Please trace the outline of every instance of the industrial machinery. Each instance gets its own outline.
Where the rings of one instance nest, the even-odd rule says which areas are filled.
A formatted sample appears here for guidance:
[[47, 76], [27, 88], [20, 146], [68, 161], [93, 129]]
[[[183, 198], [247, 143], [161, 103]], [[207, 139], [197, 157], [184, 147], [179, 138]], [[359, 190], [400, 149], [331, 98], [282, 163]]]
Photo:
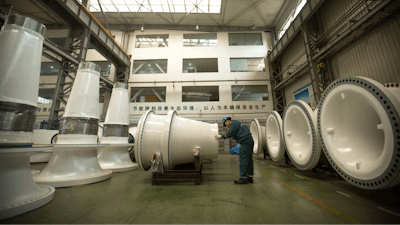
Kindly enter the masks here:
[[[33, 131], [32, 141], [34, 145], [47, 145], [54, 144], [56, 141], [59, 130], [56, 130], [35, 129]], [[52, 155], [53, 151], [52, 149], [45, 152], [32, 153], [30, 160], [31, 163], [39, 163], [48, 162]]]
[[328, 160], [337, 173], [350, 183], [360, 188], [367, 189], [379, 189], [392, 187], [400, 182], [400, 89], [394, 86], [386, 87], [374, 80], [362, 77], [346, 77], [335, 80], [328, 86], [322, 96], [318, 114], [318, 128], [322, 144], [323, 150]]
[[152, 165], [152, 156], [157, 153], [161, 156], [164, 170], [173, 170], [175, 166], [182, 164], [193, 162], [194, 152], [201, 154], [201, 159], [216, 159], [218, 156], [218, 141], [214, 137], [218, 132], [218, 125], [206, 123], [179, 117], [175, 111], [169, 111], [167, 115], [156, 115], [154, 111], [148, 110], [141, 118], [138, 124], [137, 129], [134, 148], [136, 161], [138, 162], [140, 168], [145, 171], [149, 170]]
[[104, 169], [108, 169], [114, 172], [123, 172], [138, 169], [137, 163], [133, 163], [129, 155], [128, 148], [134, 144], [128, 143], [129, 135], [129, 100], [128, 85], [125, 83], [115, 83], [112, 93], [107, 113], [103, 127], [103, 136], [100, 143], [109, 145], [98, 150], [98, 159], [100, 166]]
[[265, 126], [261, 126], [258, 120], [257, 119], [253, 119], [250, 125], [250, 131], [252, 135], [254, 142], [253, 152], [256, 156], [257, 155], [261, 153], [263, 149], [266, 149], [265, 130]]
[[292, 163], [300, 170], [311, 170], [318, 164], [321, 154], [321, 147], [319, 135], [317, 127], [317, 116], [318, 110], [313, 111], [306, 102], [299, 100], [295, 100], [287, 105], [283, 114], [283, 122], [282, 127], [283, 139], [287, 149], [287, 153]]
[[54, 187], [65, 187], [86, 184], [103, 181], [111, 177], [112, 171], [102, 169], [99, 164], [97, 157], [97, 149], [106, 145], [98, 145], [99, 103], [99, 84], [100, 68], [97, 64], [90, 62], [80, 62], [77, 73], [71, 93], [63, 115], [60, 120], [59, 131], [53, 154], [48, 164], [40, 174], [34, 176], [35, 182], [42, 184], [48, 184]]
[[40, 207], [50, 202], [54, 198], [55, 188], [45, 185], [38, 185], [33, 181], [29, 161], [32, 152], [43, 152], [52, 148], [32, 147], [32, 138], [35, 119], [35, 112], [37, 105], [42, 49], [44, 37], [43, 36], [46, 30], [44, 25], [32, 19], [18, 15], [10, 15], [0, 32], [0, 220], [22, 214]]
[[274, 111], [269, 113], [268, 112], [266, 124], [265, 131], [267, 147], [269, 154], [270, 158], [274, 161], [278, 161], [284, 158], [285, 152], [285, 147], [284, 143], [283, 138], [282, 119], [278, 112]]

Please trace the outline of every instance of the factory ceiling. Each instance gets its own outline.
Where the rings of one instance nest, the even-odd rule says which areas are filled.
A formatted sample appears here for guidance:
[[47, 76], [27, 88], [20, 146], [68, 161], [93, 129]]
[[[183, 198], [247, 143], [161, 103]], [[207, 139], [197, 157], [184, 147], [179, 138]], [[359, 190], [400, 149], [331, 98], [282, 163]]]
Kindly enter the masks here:
[[[139, 29], [143, 26], [152, 29], [165, 27], [168, 29], [192, 30], [192, 26], [214, 27], [214, 30], [224, 29], [235, 30], [269, 30], [281, 15], [290, 0], [89, 0], [88, 9], [104, 26], [108, 25], [110, 29], [125, 30], [134, 30]], [[12, 13], [21, 14], [35, 19], [51, 28], [65, 25], [59, 17], [61, 15], [52, 15], [41, 2], [41, 0], [0, 0], [0, 10], [7, 14], [12, 4]], [[102, 7], [104, 14], [100, 10], [99, 2]]]

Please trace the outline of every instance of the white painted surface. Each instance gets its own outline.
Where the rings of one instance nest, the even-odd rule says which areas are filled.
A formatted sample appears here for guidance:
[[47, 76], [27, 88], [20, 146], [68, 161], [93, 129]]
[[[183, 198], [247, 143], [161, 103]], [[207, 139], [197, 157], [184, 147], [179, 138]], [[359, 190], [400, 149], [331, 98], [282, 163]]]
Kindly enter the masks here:
[[107, 113], [104, 124], [110, 124], [129, 125], [129, 101], [128, 90], [124, 88], [113, 88], [109, 105], [107, 112]]
[[[321, 134], [328, 151], [335, 163], [344, 171], [350, 175], [358, 179], [367, 180], [373, 179], [383, 174], [389, 165], [395, 150], [393, 144], [395, 138], [389, 116], [383, 109], [381, 104], [371, 93], [364, 89], [355, 85], [348, 84], [344, 84], [335, 88], [329, 93], [324, 102], [321, 114]], [[390, 90], [377, 82], [369, 79], [377, 85], [390, 94]], [[400, 109], [400, 104], [398, 99], [396, 104]], [[396, 99], [394, 95], [392, 101]]]
[[40, 72], [40, 64], [42, 52], [43, 41], [44, 39], [42, 35], [32, 30], [12, 24], [4, 27], [1, 32], [0, 39], [0, 101], [24, 104], [33, 106], [37, 106], [38, 91]]
[[266, 128], [265, 136], [266, 134], [266, 141], [269, 153], [270, 156], [273, 161], [278, 161], [282, 159], [283, 159], [285, 153], [285, 149], [283, 137], [283, 133], [282, 121], [281, 117], [278, 112], [274, 111], [270, 112], [267, 116]]
[[218, 132], [218, 125], [200, 122], [184, 118], [177, 116], [176, 111], [170, 111], [167, 116], [158, 115], [151, 111], [149, 111], [140, 119], [135, 139], [135, 157], [141, 169], [146, 171], [149, 170], [152, 164], [150, 160], [154, 153], [160, 152], [163, 159], [164, 169], [173, 169], [176, 165], [193, 162], [193, 150], [198, 147], [202, 153], [202, 159], [216, 159], [218, 156], [218, 140], [214, 137]]
[[73, 87], [71, 92], [70, 97], [64, 112], [63, 117], [85, 117], [90, 118], [99, 119], [99, 79], [100, 73], [94, 70], [90, 69], [79, 69], [77, 73]]
[[[299, 105], [295, 104], [289, 104], [285, 110], [283, 125], [283, 135], [287, 150], [287, 152], [296, 167], [303, 170], [309, 170], [314, 168], [318, 163], [321, 153], [321, 148], [320, 137], [317, 128], [317, 115], [318, 111], [313, 111], [308, 104], [301, 100], [297, 100], [293, 103], [298, 103]], [[300, 104], [305, 108], [299, 107]], [[313, 126], [314, 130], [311, 130]]]

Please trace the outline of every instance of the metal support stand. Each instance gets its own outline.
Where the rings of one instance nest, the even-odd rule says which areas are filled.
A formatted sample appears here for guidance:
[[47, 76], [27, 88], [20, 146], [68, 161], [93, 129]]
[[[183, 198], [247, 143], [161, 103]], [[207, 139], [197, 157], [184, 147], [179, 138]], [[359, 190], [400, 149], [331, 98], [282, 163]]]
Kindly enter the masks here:
[[[162, 170], [162, 171], [158, 168], [157, 170], [153, 170], [152, 181], [152, 185], [158, 185], [161, 183], [175, 183], [190, 182], [194, 182], [196, 186], [201, 184], [201, 173], [202, 167], [201, 156], [201, 152], [198, 148], [193, 151], [193, 164], [188, 164], [180, 165], [175, 167], [176, 170]], [[152, 158], [155, 162], [153, 160], [153, 165], [158, 162], [162, 162], [162, 158], [160, 154], [154, 154]], [[158, 166], [162, 165], [162, 163], [159, 163]]]

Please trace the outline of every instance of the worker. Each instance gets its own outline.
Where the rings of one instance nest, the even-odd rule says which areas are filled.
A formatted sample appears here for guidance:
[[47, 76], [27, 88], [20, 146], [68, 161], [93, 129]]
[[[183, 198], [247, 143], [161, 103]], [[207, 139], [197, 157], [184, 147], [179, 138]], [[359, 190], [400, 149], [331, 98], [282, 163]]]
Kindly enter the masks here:
[[239, 121], [235, 120], [232, 121], [230, 117], [224, 117], [222, 120], [224, 127], [229, 127], [228, 133], [222, 135], [216, 134], [214, 138], [229, 138], [233, 137], [237, 142], [241, 144], [239, 157], [240, 167], [240, 176], [239, 180], [235, 180], [233, 184], [244, 184], [253, 183], [253, 175], [254, 169], [253, 165], [252, 152], [253, 154], [254, 141], [250, 132], [246, 125], [242, 125]]

